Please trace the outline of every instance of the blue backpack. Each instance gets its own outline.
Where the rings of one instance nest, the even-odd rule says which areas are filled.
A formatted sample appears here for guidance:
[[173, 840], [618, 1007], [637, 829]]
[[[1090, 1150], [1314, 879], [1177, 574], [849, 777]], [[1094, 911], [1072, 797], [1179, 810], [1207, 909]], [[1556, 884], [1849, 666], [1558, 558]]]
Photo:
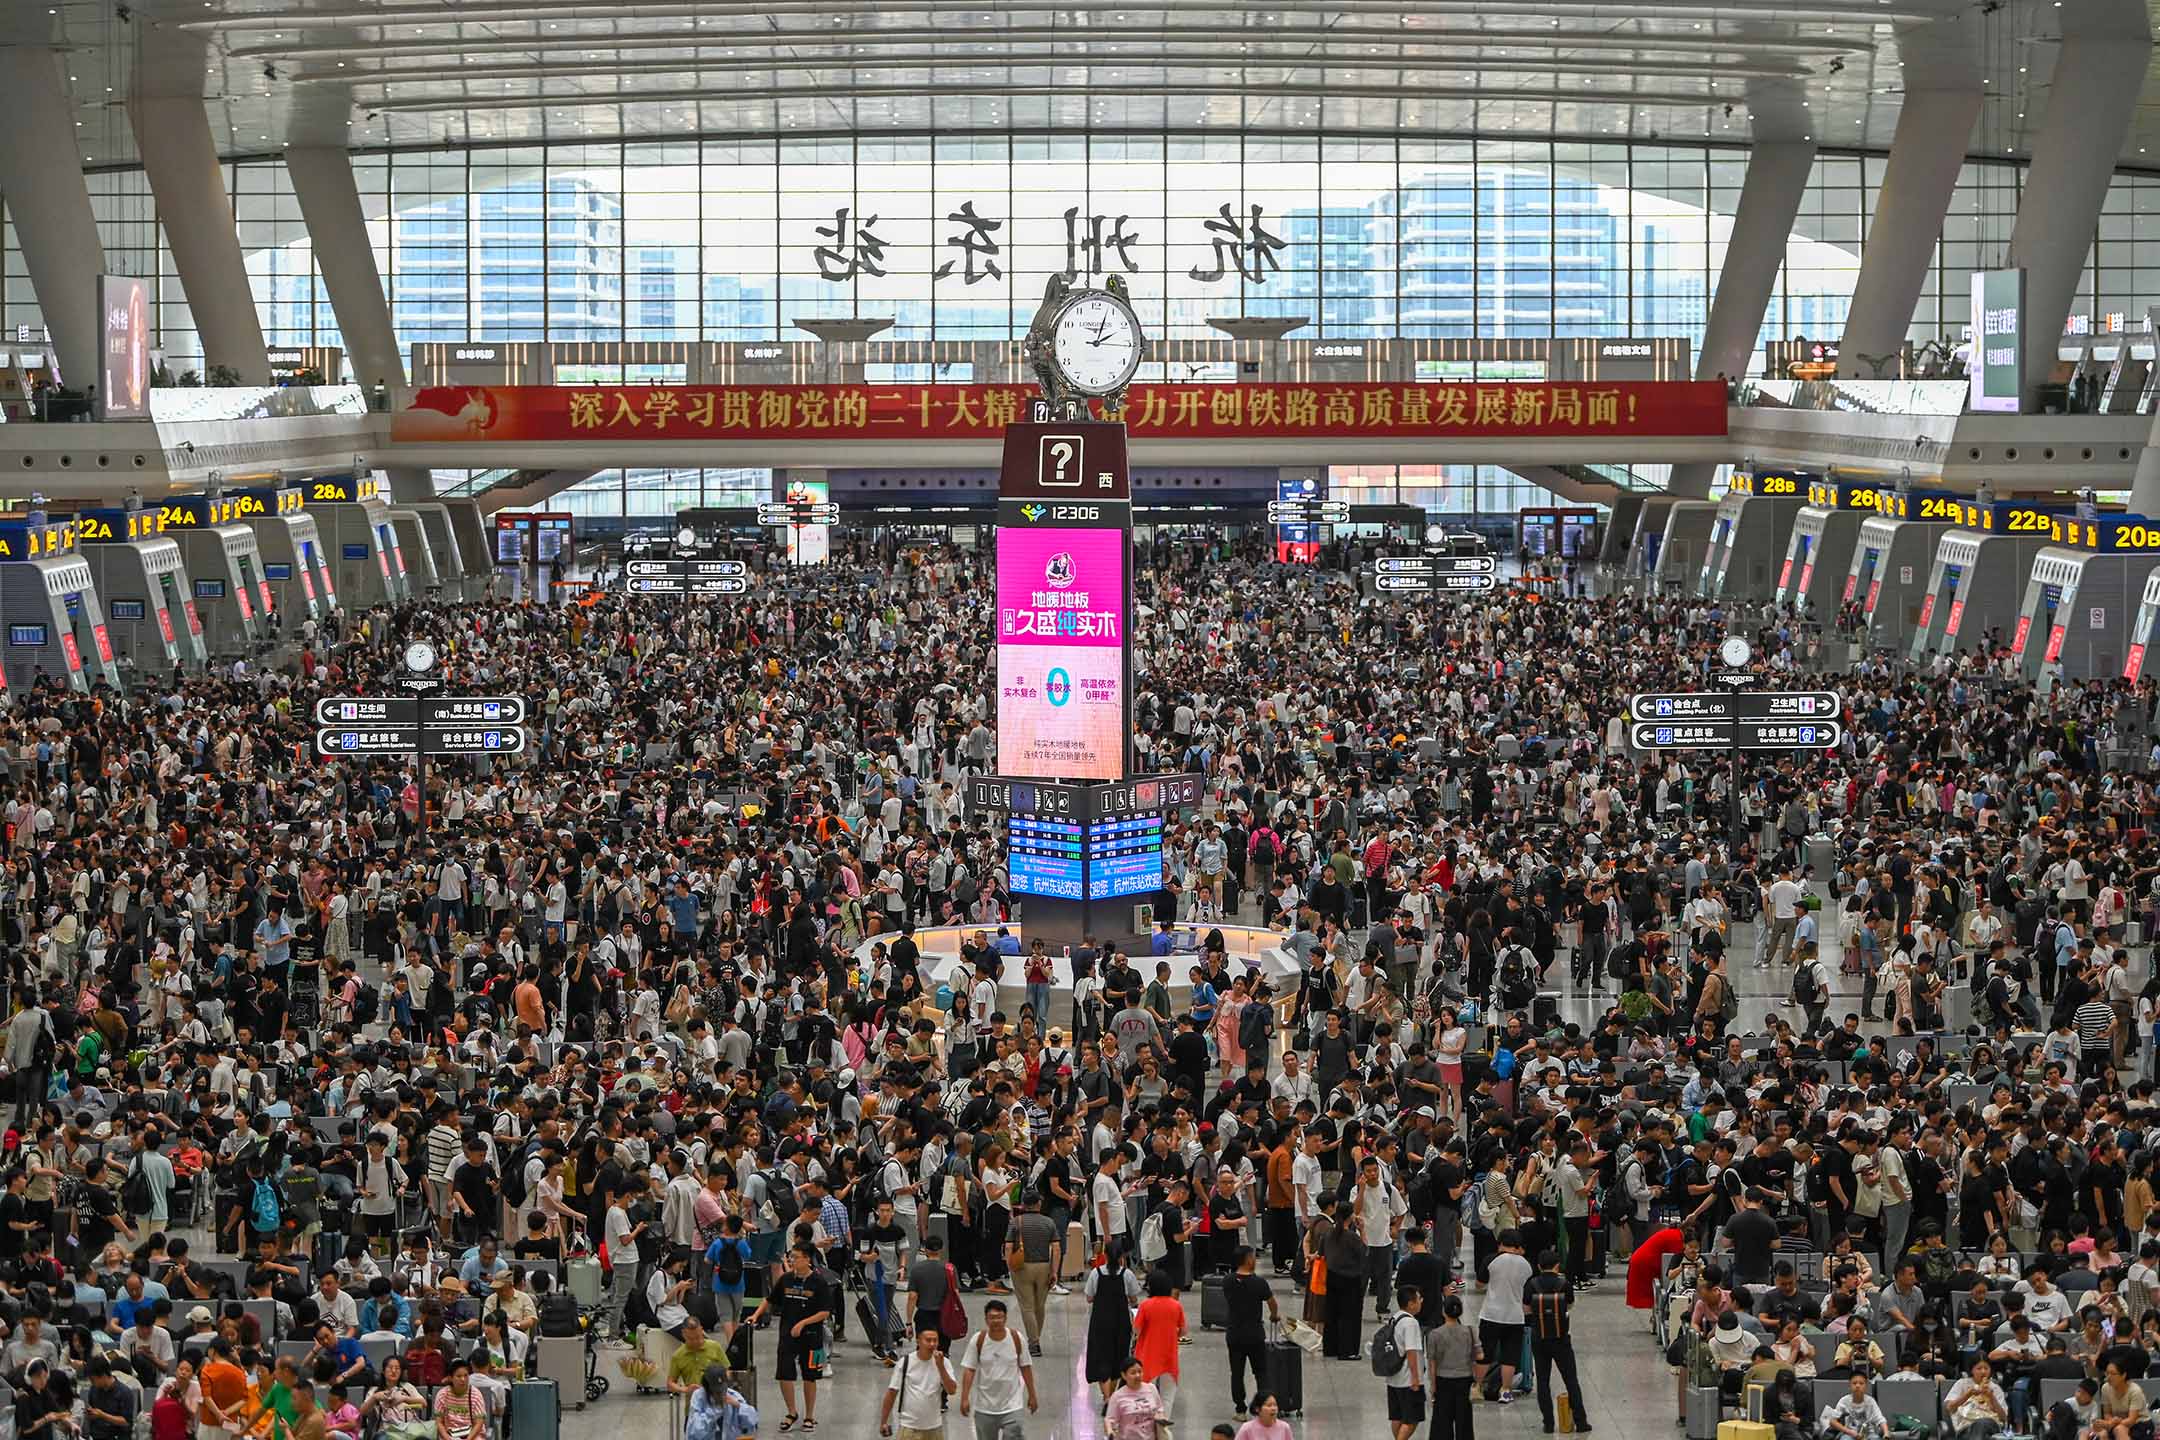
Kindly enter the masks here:
[[254, 1183], [250, 1209], [252, 1228], [261, 1233], [274, 1233], [279, 1229], [281, 1218], [281, 1207], [275, 1186], [267, 1178], [258, 1178]]

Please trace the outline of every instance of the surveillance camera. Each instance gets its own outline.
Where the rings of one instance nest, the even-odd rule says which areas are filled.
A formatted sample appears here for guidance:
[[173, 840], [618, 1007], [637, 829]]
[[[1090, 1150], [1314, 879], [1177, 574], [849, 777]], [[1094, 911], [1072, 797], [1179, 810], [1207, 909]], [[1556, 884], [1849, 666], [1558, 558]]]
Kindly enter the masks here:
[[280, 78], [275, 65], [267, 62], [262, 66], [262, 74], [266, 81], [275, 82]]
[[1735, 106], [1728, 102], [1723, 107], [1723, 114], [1725, 118], [1731, 118], [1734, 113]]
[[117, 6], [115, 11], [116, 17], [122, 24], [129, 24], [132, 20], [132, 10], [128, 5], [122, 4]]
[[1841, 74], [1845, 67], [1843, 59], [1835, 56], [1830, 62], [1828, 68], [1830, 74]]

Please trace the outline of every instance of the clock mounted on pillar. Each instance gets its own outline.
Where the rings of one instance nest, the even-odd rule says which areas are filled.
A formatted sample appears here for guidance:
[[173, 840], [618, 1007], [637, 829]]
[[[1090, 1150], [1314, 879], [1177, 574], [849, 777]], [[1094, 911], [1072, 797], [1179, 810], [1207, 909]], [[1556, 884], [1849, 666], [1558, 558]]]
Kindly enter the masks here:
[[1123, 394], [1146, 354], [1147, 343], [1121, 277], [1108, 276], [1103, 289], [1075, 288], [1062, 276], [1053, 274], [1023, 344], [1023, 355], [1035, 372], [1048, 400], [1067, 414], [1078, 414], [1089, 398], [1104, 398], [1112, 412], [1121, 407]]

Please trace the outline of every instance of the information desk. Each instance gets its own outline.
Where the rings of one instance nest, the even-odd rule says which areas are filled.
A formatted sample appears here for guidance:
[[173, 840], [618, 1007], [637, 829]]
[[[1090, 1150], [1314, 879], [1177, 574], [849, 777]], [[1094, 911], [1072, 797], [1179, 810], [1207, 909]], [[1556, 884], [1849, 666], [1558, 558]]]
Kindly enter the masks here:
[[[1189, 968], [1197, 962], [1201, 943], [1212, 930], [1221, 930], [1233, 974], [1281, 965], [1268, 957], [1285, 938], [1282, 932], [1262, 927], [1204, 924], [1179, 924], [1172, 929], [1177, 948], [1169, 957], [1155, 957], [1143, 950], [1125, 952], [1134, 967], [1150, 980], [1156, 958], [1170, 960], [1172, 990], [1189, 990]], [[995, 939], [999, 925], [956, 925], [916, 928], [912, 937], [922, 955], [926, 982], [930, 987], [949, 982], [965, 943], [972, 937]], [[1063, 942], [1050, 947], [1053, 1001], [1051, 1023], [1064, 1025], [1070, 1022], [1071, 962]], [[1024, 925], [1008, 922], [1003, 928], [1020, 941], [1020, 953], [1008, 959], [999, 983], [1000, 997], [1009, 1017], [1018, 1011], [1001, 998], [1008, 992], [1017, 995], [1024, 991], [1024, 961], [1028, 940]], [[875, 945], [890, 945], [900, 932], [891, 931], [864, 940], [851, 952], [858, 961], [868, 961]], [[1284, 987], [1278, 979], [1274, 986], [1279, 993]]]

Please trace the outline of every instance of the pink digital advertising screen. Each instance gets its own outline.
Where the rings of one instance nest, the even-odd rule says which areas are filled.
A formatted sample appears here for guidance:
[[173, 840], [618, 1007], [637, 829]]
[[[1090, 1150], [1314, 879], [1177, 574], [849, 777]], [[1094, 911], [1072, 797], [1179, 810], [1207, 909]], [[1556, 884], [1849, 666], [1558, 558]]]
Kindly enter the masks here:
[[1009, 776], [1105, 780], [1122, 778], [1126, 733], [1126, 533], [1121, 527], [1077, 528], [1001, 525], [997, 535], [997, 596], [999, 773]]

